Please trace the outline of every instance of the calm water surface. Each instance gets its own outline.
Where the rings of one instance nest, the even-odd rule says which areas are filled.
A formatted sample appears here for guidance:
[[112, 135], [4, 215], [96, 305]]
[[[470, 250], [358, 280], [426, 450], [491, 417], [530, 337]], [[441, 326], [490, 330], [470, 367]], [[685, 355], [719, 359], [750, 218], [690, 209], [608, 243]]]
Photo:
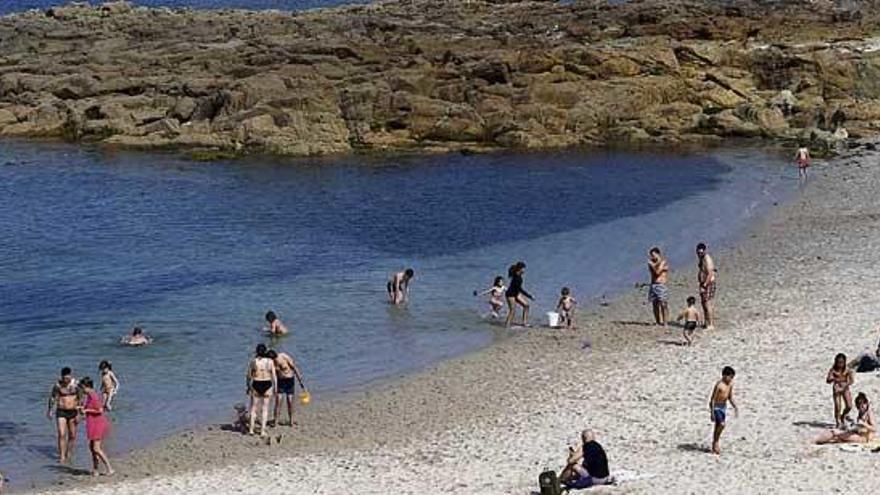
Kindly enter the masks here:
[[[264, 339], [259, 331], [265, 310], [275, 309], [292, 329], [292, 335], [275, 344], [297, 356], [317, 399], [475, 349], [509, 334], [480, 318], [486, 307], [470, 293], [489, 284], [511, 262], [523, 258], [528, 264], [526, 285], [537, 297], [535, 320], [553, 307], [560, 286], [569, 285], [584, 304], [629, 286], [645, 277], [644, 252], [654, 243], [665, 247], [675, 264], [690, 263], [696, 241], [729, 245], [750, 221], [795, 187], [780, 158], [751, 148], [693, 155], [579, 152], [467, 156], [353, 158], [284, 161], [268, 158], [209, 164], [189, 162], [171, 155], [108, 152], [65, 145], [0, 141], [0, 375], [5, 378], [0, 401], [0, 465], [20, 488], [54, 474], [53, 425], [43, 416], [46, 395], [61, 366], [72, 366], [78, 376], [97, 376], [97, 362], [109, 358], [122, 381], [111, 451], [117, 454], [195, 424], [229, 418], [232, 404], [243, 400], [245, 366], [252, 347]], [[398, 310], [385, 304], [384, 284], [389, 273], [407, 265], [416, 269], [411, 306]], [[157, 339], [152, 347], [128, 350], [115, 343], [135, 323]], [[77, 463], [86, 466], [87, 456], [82, 442]]]

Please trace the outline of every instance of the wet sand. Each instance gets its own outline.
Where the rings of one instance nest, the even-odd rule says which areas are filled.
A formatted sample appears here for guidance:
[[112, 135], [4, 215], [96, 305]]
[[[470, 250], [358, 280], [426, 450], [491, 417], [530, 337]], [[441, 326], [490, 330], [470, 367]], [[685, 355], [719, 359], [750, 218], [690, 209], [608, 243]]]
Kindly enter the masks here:
[[[880, 247], [880, 154], [862, 149], [813, 169], [813, 180], [800, 197], [768, 214], [735, 248], [714, 254], [719, 270], [719, 329], [700, 333], [694, 347], [682, 347], [680, 329], [654, 327], [643, 287], [592, 311], [580, 314], [580, 330], [564, 331], [537, 328], [473, 354], [327, 402], [317, 396], [311, 406], [299, 409], [297, 428], [274, 430], [284, 438], [272, 445], [214, 426], [170, 438], [117, 462], [118, 477], [95, 483], [83, 476], [67, 477], [61, 490], [69, 494], [225, 493], [530, 493], [537, 490], [537, 475], [546, 467], [561, 469], [566, 448], [586, 425], [595, 429], [608, 454], [613, 472], [647, 477], [591, 491], [595, 493], [704, 493], [717, 488], [725, 493], [858, 491], [876, 488], [880, 454], [842, 451], [838, 446], [813, 446], [810, 441], [833, 421], [829, 387], [823, 378], [836, 352], [852, 355], [875, 345], [880, 335], [880, 278], [875, 275]], [[707, 399], [725, 364], [737, 368], [736, 389], [741, 414], [729, 422], [720, 457], [707, 453], [711, 435]], [[687, 296], [697, 293], [694, 270], [675, 271], [670, 286], [671, 310], [680, 311]], [[880, 376], [858, 373], [854, 387], [880, 405]], [[690, 244], [691, 233], [681, 233]]]

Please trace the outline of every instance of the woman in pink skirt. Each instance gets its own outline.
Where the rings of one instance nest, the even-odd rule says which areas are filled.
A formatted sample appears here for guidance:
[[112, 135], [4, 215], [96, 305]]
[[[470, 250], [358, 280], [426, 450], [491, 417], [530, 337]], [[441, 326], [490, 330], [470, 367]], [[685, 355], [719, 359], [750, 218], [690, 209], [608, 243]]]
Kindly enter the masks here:
[[115, 474], [102, 447], [102, 441], [109, 434], [110, 424], [104, 413], [104, 408], [101, 396], [94, 388], [93, 382], [89, 377], [85, 377], [80, 381], [85, 397], [81, 410], [85, 417], [87, 435], [89, 442], [89, 447], [92, 455], [93, 465], [92, 475], [97, 477], [98, 473], [99, 461], [104, 463], [108, 475]]

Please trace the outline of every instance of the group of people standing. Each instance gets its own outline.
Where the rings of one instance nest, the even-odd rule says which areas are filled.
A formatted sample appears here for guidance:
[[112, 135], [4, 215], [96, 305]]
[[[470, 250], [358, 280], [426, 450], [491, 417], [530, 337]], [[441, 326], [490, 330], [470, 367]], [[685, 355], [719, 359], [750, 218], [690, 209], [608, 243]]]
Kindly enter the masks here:
[[256, 418], [260, 412], [260, 436], [264, 437], [268, 435], [267, 425], [268, 415], [271, 399], [275, 398], [273, 421], [273, 425], [280, 426], [279, 415], [283, 400], [287, 404], [288, 426], [294, 426], [293, 413], [294, 407], [295, 385], [297, 381], [302, 389], [301, 399], [303, 403], [308, 403], [308, 393], [302, 378], [302, 373], [291, 355], [273, 350], [261, 343], [256, 346], [255, 353], [248, 366], [246, 377], [247, 393], [251, 399], [248, 422], [248, 434], [255, 435]]
[[93, 380], [88, 376], [77, 381], [70, 367], [62, 367], [59, 378], [52, 388], [48, 402], [47, 417], [56, 419], [57, 443], [60, 464], [65, 464], [72, 460], [75, 447], [80, 417], [85, 418], [86, 432], [92, 460], [92, 476], [99, 475], [99, 465], [103, 464], [107, 475], [115, 474], [102, 444], [109, 434], [111, 426], [107, 413], [111, 408], [112, 400], [119, 388], [119, 382], [112, 370], [112, 365], [107, 361], [102, 361], [99, 366], [102, 394], [97, 393]]

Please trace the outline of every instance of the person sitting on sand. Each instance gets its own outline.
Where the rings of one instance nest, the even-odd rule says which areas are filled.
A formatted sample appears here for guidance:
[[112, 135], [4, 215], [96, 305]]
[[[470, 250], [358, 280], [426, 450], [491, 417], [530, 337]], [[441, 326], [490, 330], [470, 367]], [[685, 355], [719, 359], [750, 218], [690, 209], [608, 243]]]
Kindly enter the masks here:
[[48, 402], [47, 417], [52, 418], [53, 408], [55, 412], [57, 440], [57, 445], [60, 463], [65, 464], [70, 458], [75, 449], [79, 414], [77, 409], [81, 398], [81, 391], [69, 367], [63, 367], [60, 373], [60, 379], [53, 385]]
[[832, 384], [832, 397], [834, 405], [834, 411], [836, 428], [844, 430], [850, 421], [849, 414], [852, 408], [852, 398], [850, 388], [854, 381], [854, 377], [852, 371], [847, 368], [847, 360], [845, 354], [840, 353], [835, 356], [834, 365], [829, 371], [826, 377], [826, 383]]
[[92, 380], [88, 377], [84, 377], [80, 384], [85, 396], [83, 404], [79, 409], [85, 417], [87, 437], [89, 441], [89, 447], [92, 458], [93, 466], [91, 472], [92, 476], [98, 476], [99, 463], [103, 463], [106, 469], [106, 475], [110, 476], [114, 474], [108, 458], [102, 447], [102, 443], [109, 433], [110, 424], [104, 413], [104, 408], [102, 399], [94, 388]]
[[130, 336], [125, 336], [120, 339], [120, 343], [124, 345], [137, 347], [144, 346], [148, 345], [152, 343], [152, 338], [146, 335], [141, 328], [136, 326], [134, 327]]
[[525, 262], [519, 261], [509, 267], [508, 272], [510, 282], [505, 293], [508, 306], [508, 314], [506, 320], [506, 328], [512, 325], [517, 304], [522, 307], [522, 326], [528, 326], [529, 301], [534, 299], [523, 287], [523, 277], [526, 266]]
[[693, 341], [692, 337], [701, 319], [700, 313], [695, 306], [696, 302], [695, 297], [691, 296], [686, 299], [687, 306], [678, 316], [676, 320], [678, 322], [684, 321], [683, 334], [687, 346], [692, 345]]
[[295, 392], [295, 379], [304, 391], [306, 390], [302, 380], [302, 375], [300, 371], [292, 357], [286, 353], [273, 350], [269, 350], [266, 356], [274, 361], [277, 378], [277, 392], [275, 396], [275, 404], [273, 418], [273, 424], [279, 427], [278, 418], [281, 407], [281, 399], [283, 395], [286, 401], [288, 415], [288, 425], [293, 428], [293, 399]]
[[106, 410], [109, 411], [112, 409], [112, 401], [119, 389], [119, 381], [112, 369], [112, 364], [106, 360], [102, 360], [99, 365], [99, 370], [101, 374], [101, 386], [103, 398], [103, 403]]
[[667, 261], [662, 257], [660, 249], [657, 246], [650, 249], [648, 263], [651, 280], [648, 297], [650, 302], [652, 303], [655, 321], [658, 325], [665, 326], [668, 319], [668, 290], [666, 285], [668, 280], [669, 266]]
[[864, 352], [850, 362], [848, 367], [860, 373], [874, 371], [880, 368], [880, 342], [878, 342], [877, 348], [873, 353], [869, 352]]
[[261, 408], [261, 436], [266, 437], [268, 433], [266, 427], [268, 416], [269, 403], [273, 394], [277, 389], [277, 379], [275, 363], [267, 356], [268, 350], [264, 344], [258, 344], [256, 348], [256, 355], [249, 363], [247, 375], [247, 392], [252, 398], [250, 417], [249, 434], [254, 436], [254, 431], [257, 409]]
[[268, 324], [267, 332], [271, 335], [276, 336], [282, 336], [287, 334], [289, 330], [273, 311], [268, 311], [265, 316], [265, 318]]
[[722, 378], [716, 383], [710, 396], [709, 404], [710, 416], [711, 420], [714, 424], [713, 437], [713, 441], [711, 450], [715, 455], [720, 455], [720, 438], [726, 425], [727, 405], [728, 401], [732, 406], [738, 416], [738, 407], [734, 401], [733, 388], [733, 380], [735, 376], [735, 370], [729, 366], [725, 366], [722, 371]]
[[412, 268], [408, 268], [402, 272], [395, 273], [389, 280], [386, 286], [390, 304], [399, 305], [406, 303], [408, 298], [409, 286], [410, 281], [414, 278], [414, 271]]
[[560, 316], [560, 326], [564, 326], [569, 329], [574, 327], [573, 316], [577, 302], [571, 295], [571, 290], [567, 287], [563, 287], [561, 290], [561, 295], [557, 305], [556, 309]]
[[607, 456], [603, 447], [597, 442], [595, 433], [589, 429], [585, 429], [581, 434], [582, 445], [580, 450], [570, 446], [566, 466], [560, 474], [560, 482], [568, 489], [580, 489], [594, 486], [611, 484], [615, 481], [610, 475]]
[[474, 296], [484, 296], [489, 295], [489, 302], [491, 310], [490, 316], [495, 319], [500, 318], [500, 312], [504, 304], [503, 299], [506, 289], [503, 277], [497, 275], [491, 288], [481, 291], [474, 291]]
[[870, 443], [876, 431], [876, 422], [874, 414], [871, 410], [869, 401], [864, 393], [859, 393], [854, 401], [858, 412], [857, 420], [852, 427], [843, 429], [833, 429], [819, 436], [815, 441], [816, 444], [841, 443]]

